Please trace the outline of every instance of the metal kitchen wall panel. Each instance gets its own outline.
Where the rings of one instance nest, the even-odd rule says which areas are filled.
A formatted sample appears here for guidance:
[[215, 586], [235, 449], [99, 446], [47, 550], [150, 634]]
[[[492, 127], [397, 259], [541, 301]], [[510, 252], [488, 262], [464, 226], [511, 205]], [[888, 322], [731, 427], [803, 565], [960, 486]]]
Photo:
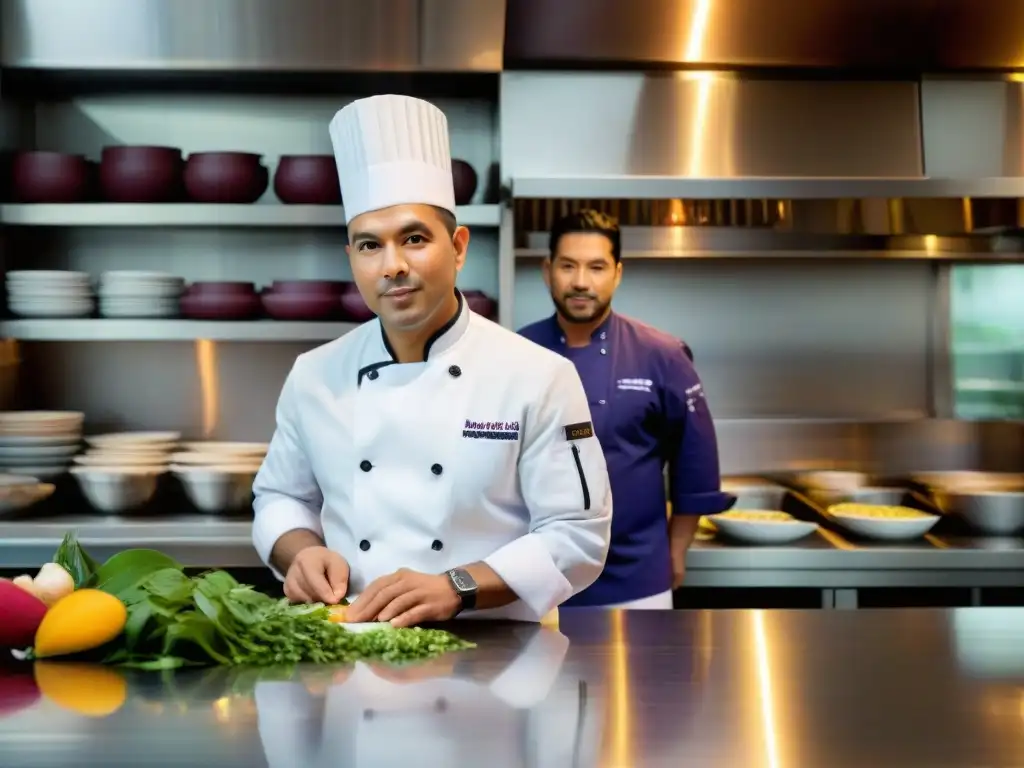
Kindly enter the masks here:
[[727, 74], [693, 73], [548, 73], [507, 72], [502, 75], [500, 108], [502, 177], [649, 175], [703, 178], [765, 176], [816, 177], [920, 177], [922, 166], [917, 84], [912, 82], [840, 82], [743, 79]]
[[386, 72], [446, 71], [499, 72], [505, 10], [505, 0], [1, 0], [3, 36], [0, 51], [3, 66], [40, 69], [298, 71], [369, 71]]
[[[623, 263], [622, 283], [615, 296], [614, 308], [688, 342], [714, 414], [717, 418], [893, 419], [921, 418], [929, 415], [930, 333], [931, 302], [934, 295], [933, 264], [907, 261], [831, 261], [823, 259], [749, 261], [672, 259], [632, 260]], [[543, 282], [539, 259], [518, 259], [514, 289], [514, 327], [519, 328], [553, 313], [551, 298]]]
[[923, 79], [920, 86], [924, 162], [928, 176], [968, 179], [1024, 176], [1024, 81], [1018, 78], [932, 78]]

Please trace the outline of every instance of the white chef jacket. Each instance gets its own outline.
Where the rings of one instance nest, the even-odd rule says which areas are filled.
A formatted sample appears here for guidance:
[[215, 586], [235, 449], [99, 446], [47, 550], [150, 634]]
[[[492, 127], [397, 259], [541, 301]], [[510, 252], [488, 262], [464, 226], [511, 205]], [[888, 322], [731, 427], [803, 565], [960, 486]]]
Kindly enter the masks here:
[[388, 768], [415, 765], [424, 768], [458, 768], [483, 765], [496, 768], [530, 765], [539, 768], [596, 767], [601, 740], [601, 704], [598, 690], [572, 674], [560, 674], [570, 641], [558, 632], [541, 628], [508, 667], [489, 683], [453, 676], [396, 684], [377, 676], [367, 665], [358, 662], [347, 680], [329, 687], [324, 697], [311, 695], [301, 682], [259, 682], [255, 691], [259, 733], [269, 768], [318, 768], [337, 765], [352, 768]]
[[459, 313], [426, 344], [426, 362], [400, 364], [394, 360], [378, 319], [370, 321], [342, 337], [298, 357], [286, 380], [277, 407], [275, 434], [254, 484], [254, 545], [265, 563], [278, 537], [295, 528], [314, 531], [350, 563], [350, 600], [375, 579], [403, 567], [432, 574], [483, 560], [521, 599], [496, 610], [466, 612], [466, 616], [536, 621], [598, 578], [609, 546], [612, 500], [605, 459], [593, 431], [588, 402], [573, 363], [470, 311], [459, 294]]

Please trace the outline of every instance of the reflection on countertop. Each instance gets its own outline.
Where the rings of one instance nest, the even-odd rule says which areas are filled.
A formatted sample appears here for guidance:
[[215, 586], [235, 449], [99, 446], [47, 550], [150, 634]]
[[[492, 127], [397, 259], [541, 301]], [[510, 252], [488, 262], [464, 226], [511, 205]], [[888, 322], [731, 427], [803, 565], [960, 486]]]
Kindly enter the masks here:
[[680, 765], [859, 768], [959, 768], [966, 765], [1019, 766], [1024, 747], [1024, 670], [1019, 649], [1024, 646], [1024, 609], [825, 612], [814, 611], [630, 612], [563, 610], [560, 630], [510, 623], [458, 623], [457, 632], [478, 643], [478, 648], [404, 669], [375, 664], [288, 670], [207, 669], [160, 675], [51, 664], [65, 673], [37, 675], [42, 697], [31, 696], [32, 670], [0, 669], [0, 749], [5, 767], [193, 765], [295, 767], [364, 766], [575, 766], [581, 768], [676, 768]]

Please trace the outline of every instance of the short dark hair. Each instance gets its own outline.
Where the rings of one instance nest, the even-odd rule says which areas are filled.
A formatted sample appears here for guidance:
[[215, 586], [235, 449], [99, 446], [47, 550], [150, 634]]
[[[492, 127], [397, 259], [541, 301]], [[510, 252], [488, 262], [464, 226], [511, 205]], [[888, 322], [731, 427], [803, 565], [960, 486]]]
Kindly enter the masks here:
[[453, 237], [458, 226], [456, 216], [451, 212], [438, 206], [431, 206], [441, 219], [448, 233], [449, 237]]
[[613, 259], [618, 264], [621, 259], [621, 235], [618, 222], [615, 218], [594, 209], [584, 209], [558, 219], [551, 228], [549, 243], [549, 258], [553, 259], [557, 250], [560, 239], [566, 234], [575, 233], [597, 233], [605, 236], [611, 242]]

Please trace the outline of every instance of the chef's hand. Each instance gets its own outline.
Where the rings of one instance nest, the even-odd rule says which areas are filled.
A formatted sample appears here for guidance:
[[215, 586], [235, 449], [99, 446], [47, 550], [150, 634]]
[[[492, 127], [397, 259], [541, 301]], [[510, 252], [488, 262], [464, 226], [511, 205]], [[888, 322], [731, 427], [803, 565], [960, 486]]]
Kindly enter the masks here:
[[461, 607], [461, 601], [447, 576], [421, 573], [401, 568], [398, 572], [374, 580], [347, 610], [347, 621], [352, 622], [381, 621], [390, 623], [396, 627], [407, 627], [430, 621], [443, 621], [453, 618]]
[[347, 595], [349, 576], [349, 565], [341, 555], [323, 546], [312, 546], [303, 549], [296, 555], [288, 569], [284, 584], [284, 592], [290, 601], [299, 603], [320, 602], [332, 605], [337, 604]]

